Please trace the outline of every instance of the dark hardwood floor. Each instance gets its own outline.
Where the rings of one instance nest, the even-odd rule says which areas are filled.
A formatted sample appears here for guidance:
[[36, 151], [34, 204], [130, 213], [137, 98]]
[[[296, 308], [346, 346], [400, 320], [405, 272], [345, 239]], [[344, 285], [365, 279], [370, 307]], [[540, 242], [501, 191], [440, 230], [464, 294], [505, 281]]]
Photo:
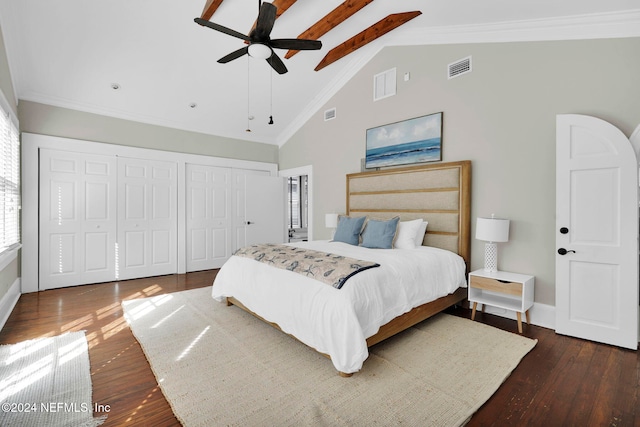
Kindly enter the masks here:
[[[93, 389], [93, 401], [99, 405], [108, 405], [109, 411], [105, 426], [132, 425], [166, 426], [179, 425], [161, 392], [139, 345], [122, 317], [121, 301], [212, 285], [217, 270], [199, 272], [60, 289], [22, 295], [18, 303], [0, 334], [0, 344], [9, 344], [40, 337], [57, 335], [69, 331], [85, 330], [89, 344]], [[558, 335], [554, 331], [525, 324], [523, 335], [539, 340], [537, 346], [528, 354], [500, 388], [472, 418], [467, 426], [640, 426], [640, 355], [636, 352]], [[515, 321], [487, 314], [478, 313], [475, 320], [509, 331], [517, 331]], [[447, 313], [469, 318], [470, 310], [452, 307]]]
[[[549, 329], [523, 324], [523, 335], [538, 340], [536, 347], [526, 356], [498, 390], [473, 417], [467, 426], [585, 426], [640, 426], [640, 356], [639, 352], [560, 335]], [[478, 313], [475, 320], [509, 331], [517, 332], [516, 321], [493, 315]], [[455, 308], [447, 312], [470, 319], [470, 310]]]
[[121, 301], [197, 288], [211, 285], [218, 270], [181, 274], [101, 284], [79, 286], [22, 295], [0, 334], [0, 344], [8, 344], [34, 338], [57, 335], [69, 331], [85, 330], [88, 342], [93, 388], [93, 403], [100, 405], [110, 405], [108, 413], [96, 413], [95, 416], [108, 415], [104, 426], [136, 425], [149, 426], [167, 426], [180, 425], [159, 388], [142, 350], [123, 317]]

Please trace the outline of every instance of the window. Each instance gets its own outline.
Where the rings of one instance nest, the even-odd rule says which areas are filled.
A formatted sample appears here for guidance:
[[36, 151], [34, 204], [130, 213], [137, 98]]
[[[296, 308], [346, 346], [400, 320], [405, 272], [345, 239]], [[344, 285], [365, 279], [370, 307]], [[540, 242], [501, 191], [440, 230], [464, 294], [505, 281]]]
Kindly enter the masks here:
[[17, 122], [10, 113], [9, 107], [4, 107], [5, 101], [0, 106], [0, 225], [0, 253], [20, 243], [20, 228], [19, 224], [20, 216], [20, 175], [19, 171], [20, 157], [20, 151], [19, 134]]

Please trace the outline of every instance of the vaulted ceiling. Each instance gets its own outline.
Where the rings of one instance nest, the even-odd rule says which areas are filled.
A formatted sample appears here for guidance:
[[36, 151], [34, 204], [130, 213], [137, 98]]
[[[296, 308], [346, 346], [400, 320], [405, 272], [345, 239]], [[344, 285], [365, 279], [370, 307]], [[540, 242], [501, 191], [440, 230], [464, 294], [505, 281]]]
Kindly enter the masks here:
[[[258, 16], [259, 0], [112, 0], [99, 2], [94, 0], [3, 0], [0, 4], [0, 20], [16, 95], [20, 99], [153, 124], [226, 137], [276, 144], [282, 144], [351, 77], [384, 46], [420, 44], [626, 36], [630, 32], [620, 30], [639, 23], [640, 7], [636, 0], [451, 0], [447, 1], [425, 0], [273, 0], [279, 11], [270, 38], [304, 38], [321, 40], [323, 49], [299, 52], [276, 50], [289, 71], [281, 75], [273, 71], [266, 61], [245, 56], [222, 65], [216, 60], [245, 45], [242, 40], [196, 24], [193, 18], [200, 17], [248, 35]], [[268, 124], [270, 114], [275, 123]]]

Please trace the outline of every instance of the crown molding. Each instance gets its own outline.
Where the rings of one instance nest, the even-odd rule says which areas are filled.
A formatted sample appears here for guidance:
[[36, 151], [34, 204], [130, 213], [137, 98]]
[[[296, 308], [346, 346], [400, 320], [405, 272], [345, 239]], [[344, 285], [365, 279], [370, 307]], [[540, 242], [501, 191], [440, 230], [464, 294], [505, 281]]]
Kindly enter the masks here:
[[640, 36], [640, 9], [621, 12], [614, 12], [530, 20], [512, 21], [487, 24], [428, 28], [418, 28], [404, 32], [388, 42], [388, 45], [395, 45], [481, 43], [577, 40], [635, 37]]
[[277, 138], [277, 143], [280, 148], [349, 81], [367, 63], [383, 48], [389, 46], [444, 44], [515, 42], [538, 41], [552, 41], [615, 38], [640, 37], [640, 8], [626, 11], [531, 20], [512, 21], [478, 25], [455, 26], [426, 28], [417, 28], [396, 34], [392, 33], [359, 50], [346, 67], [312, 100]]

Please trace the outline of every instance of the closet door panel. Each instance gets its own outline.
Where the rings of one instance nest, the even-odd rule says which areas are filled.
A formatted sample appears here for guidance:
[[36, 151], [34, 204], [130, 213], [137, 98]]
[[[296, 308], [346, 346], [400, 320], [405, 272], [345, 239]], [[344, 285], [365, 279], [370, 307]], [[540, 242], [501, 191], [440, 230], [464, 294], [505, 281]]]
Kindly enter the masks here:
[[285, 213], [284, 207], [285, 183], [284, 178], [271, 176], [267, 171], [257, 170], [247, 170], [233, 169], [234, 220], [233, 227], [235, 239], [234, 244], [234, 250], [256, 243], [282, 243], [284, 239]]
[[116, 267], [116, 157], [62, 151], [49, 149], [40, 149], [39, 182], [40, 187], [39, 200], [40, 207], [39, 222], [39, 287], [41, 290], [114, 280]]
[[189, 260], [194, 263], [203, 262], [207, 260], [208, 251], [207, 248], [207, 230], [200, 228], [190, 230], [190, 234], [188, 238], [189, 242], [189, 254], [190, 252]]
[[[128, 271], [134, 268], [143, 268], [145, 265], [145, 251], [146, 231], [127, 231], [123, 233], [124, 237], [124, 245], [118, 245], [122, 248], [121, 250], [124, 255], [124, 263], [120, 271]], [[127, 276], [119, 275], [119, 278], [126, 278]], [[119, 239], [119, 243], [123, 241]]]
[[221, 267], [226, 260], [231, 256], [231, 172], [230, 168], [191, 164], [186, 164], [186, 207], [186, 231], [187, 242], [186, 247], [187, 263], [187, 271], [196, 271]]
[[229, 245], [230, 235], [228, 228], [219, 228], [211, 231], [213, 244], [212, 254], [214, 259], [227, 259], [230, 255]]
[[152, 254], [152, 265], [154, 266], [171, 264], [172, 259], [171, 254], [175, 252], [175, 247], [170, 246], [171, 244], [171, 234], [169, 230], [153, 230], [151, 233], [152, 240], [151, 245], [153, 251]]
[[127, 279], [176, 273], [177, 269], [177, 167], [176, 163], [118, 157], [118, 246], [121, 262], [118, 271], [118, 279]]
[[109, 260], [109, 252], [114, 249], [110, 246], [110, 237], [108, 233], [102, 232], [97, 232], [93, 233], [89, 233], [85, 234], [85, 248], [92, 248], [92, 250], [85, 252], [85, 261], [86, 271], [91, 272], [106, 271], [110, 267], [107, 263]]
[[109, 207], [109, 197], [110, 185], [103, 182], [98, 183], [94, 182], [87, 182], [85, 188], [85, 205], [86, 219], [92, 221], [104, 221], [108, 220], [110, 216]]
[[[45, 278], [50, 278], [45, 289], [69, 286], [74, 286], [66, 283], [74, 283], [69, 276], [77, 274], [76, 267], [76, 258], [78, 254], [76, 247], [76, 238], [75, 234], [69, 233], [51, 233], [49, 236], [49, 268], [43, 271]], [[65, 281], [56, 281], [55, 279], [63, 275], [67, 276]]]

